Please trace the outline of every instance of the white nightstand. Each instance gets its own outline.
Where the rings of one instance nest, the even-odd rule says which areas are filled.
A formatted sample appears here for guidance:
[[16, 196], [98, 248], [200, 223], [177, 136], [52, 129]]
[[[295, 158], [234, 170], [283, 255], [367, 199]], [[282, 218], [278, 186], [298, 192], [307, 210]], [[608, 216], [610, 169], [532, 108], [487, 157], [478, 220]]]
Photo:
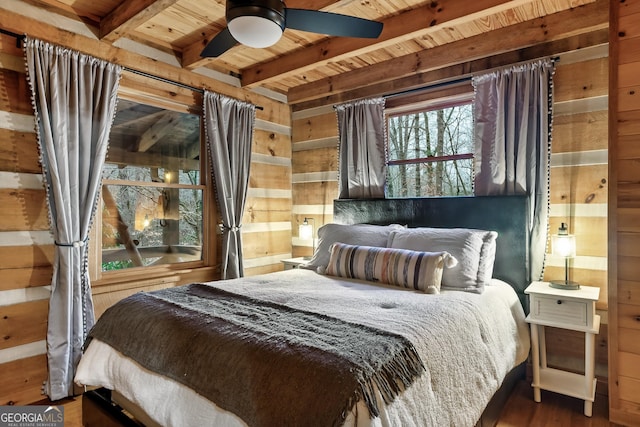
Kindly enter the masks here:
[[[540, 390], [543, 389], [563, 394], [584, 400], [584, 413], [587, 417], [592, 415], [592, 405], [595, 398], [596, 381], [595, 376], [595, 336], [599, 333], [600, 321], [600, 316], [595, 314], [595, 303], [598, 299], [600, 289], [596, 287], [581, 286], [579, 290], [563, 290], [550, 287], [548, 282], [534, 282], [525, 289], [525, 293], [530, 295], [530, 312], [526, 319], [531, 328], [531, 349], [532, 353], [534, 400], [539, 403], [541, 399]], [[583, 375], [547, 367], [545, 336], [545, 326], [560, 328], [578, 331], [585, 333], [585, 374]]]
[[297, 268], [302, 264], [308, 263], [310, 259], [306, 259], [303, 257], [294, 257], [296, 258], [284, 259], [280, 261], [284, 264], [284, 270], [288, 270]]

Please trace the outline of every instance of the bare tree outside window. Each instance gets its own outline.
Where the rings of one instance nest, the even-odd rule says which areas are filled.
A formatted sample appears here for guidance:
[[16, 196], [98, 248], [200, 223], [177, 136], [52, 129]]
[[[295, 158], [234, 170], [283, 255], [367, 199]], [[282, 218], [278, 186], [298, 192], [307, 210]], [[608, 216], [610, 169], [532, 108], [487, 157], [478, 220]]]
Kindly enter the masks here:
[[473, 176], [473, 114], [471, 102], [465, 102], [460, 104], [437, 109], [390, 115], [387, 122], [388, 142], [388, 163], [387, 198], [417, 197], [460, 196], [473, 194], [472, 180]]

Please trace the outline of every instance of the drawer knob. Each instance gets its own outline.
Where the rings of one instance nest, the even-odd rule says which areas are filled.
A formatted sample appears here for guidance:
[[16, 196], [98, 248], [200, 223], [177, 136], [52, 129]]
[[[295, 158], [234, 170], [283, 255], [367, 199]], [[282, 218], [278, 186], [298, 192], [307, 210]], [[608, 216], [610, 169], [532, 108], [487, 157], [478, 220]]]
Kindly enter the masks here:
[[562, 300], [557, 300], [557, 304], [559, 305], [562, 304]]
[[636, 316], [635, 315], [635, 320], [640, 322], [640, 315]]

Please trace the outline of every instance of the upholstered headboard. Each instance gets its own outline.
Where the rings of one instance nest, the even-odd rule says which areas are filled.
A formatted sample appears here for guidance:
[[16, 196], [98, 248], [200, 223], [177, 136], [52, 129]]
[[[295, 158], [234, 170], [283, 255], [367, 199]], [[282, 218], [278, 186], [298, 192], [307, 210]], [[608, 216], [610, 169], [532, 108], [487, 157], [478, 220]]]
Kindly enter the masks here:
[[388, 224], [395, 223], [415, 227], [471, 228], [498, 231], [496, 243], [496, 257], [493, 276], [510, 284], [517, 292], [527, 312], [528, 310], [524, 290], [530, 282], [528, 231], [529, 215], [528, 200], [527, 196], [484, 196], [478, 197], [409, 198], [403, 199], [343, 199], [334, 201], [334, 222], [346, 224], [368, 223], [373, 224]]

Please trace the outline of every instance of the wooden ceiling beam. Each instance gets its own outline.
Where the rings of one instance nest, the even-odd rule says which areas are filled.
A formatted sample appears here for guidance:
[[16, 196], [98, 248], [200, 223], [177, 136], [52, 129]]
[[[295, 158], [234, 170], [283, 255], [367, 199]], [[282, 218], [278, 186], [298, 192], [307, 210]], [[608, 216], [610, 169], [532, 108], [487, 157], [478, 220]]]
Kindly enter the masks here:
[[447, 2], [432, 2], [424, 6], [391, 17], [383, 21], [384, 27], [380, 36], [376, 39], [354, 38], [330, 38], [306, 48], [295, 51], [288, 55], [242, 70], [241, 86], [253, 86], [295, 74], [302, 74], [317, 67], [375, 49], [389, 48], [396, 44], [416, 39], [427, 38], [430, 33], [440, 30], [445, 26], [460, 25], [532, 2], [534, 0], [517, 0], [513, 1], [503, 0], [452, 0]]
[[171, 111], [165, 111], [160, 118], [139, 137], [137, 152], [146, 152], [157, 143], [161, 138], [170, 133], [170, 132], [176, 125], [179, 121], [179, 113]]
[[[182, 52], [182, 59], [181, 64], [183, 68], [189, 69], [193, 69], [213, 63], [212, 68], [221, 71], [222, 69], [215, 66], [216, 58], [204, 58], [199, 55], [202, 51], [218, 32], [213, 33], [203, 33], [203, 37], [201, 41], [192, 44], [184, 48]], [[291, 8], [308, 9], [320, 10], [338, 2], [337, 0], [289, 0], [287, 3], [287, 7]]]
[[38, 6], [46, 10], [49, 10], [53, 13], [60, 13], [67, 17], [85, 22], [89, 21], [91, 24], [96, 25], [100, 22], [100, 16], [99, 16], [76, 4], [67, 4], [58, 0], [38, 0]]
[[179, 0], [127, 0], [122, 2], [112, 11], [100, 21], [100, 39], [113, 43], [120, 38], [133, 31], [142, 24], [163, 11], [177, 2]]
[[494, 31], [400, 57], [331, 77], [313, 82], [290, 89], [288, 93], [288, 100], [291, 105], [315, 99], [326, 98], [367, 86], [374, 82], [381, 83], [393, 80], [398, 81], [404, 78], [446, 67], [525, 48], [535, 45], [608, 28], [608, 0], [599, 0], [594, 3], [499, 29]]
[[608, 43], [609, 35], [609, 29], [602, 29], [590, 33], [582, 34], [559, 40], [545, 43], [497, 55], [491, 55], [487, 57], [434, 70], [411, 75], [400, 79], [378, 83], [335, 94], [297, 103], [292, 105], [292, 112], [302, 111], [307, 109], [343, 103], [359, 99], [374, 97], [428, 87], [441, 83], [454, 81], [493, 69], [549, 56], [553, 56]]
[[189, 135], [187, 137], [185, 140], [185, 145], [186, 147], [185, 152], [183, 157], [186, 159], [199, 159], [201, 155], [200, 130], [201, 129], [197, 129]]
[[[132, 115], [132, 118], [125, 121], [120, 121], [116, 125], [115, 123], [111, 126], [112, 131], [116, 129], [129, 127], [139, 122], [150, 120], [148, 119], [161, 120], [167, 111], [161, 110], [154, 113], [143, 115], [138, 116]], [[135, 111], [137, 106], [135, 105], [128, 109], [118, 110], [117, 114], [122, 117], [128, 116], [128, 111]]]

